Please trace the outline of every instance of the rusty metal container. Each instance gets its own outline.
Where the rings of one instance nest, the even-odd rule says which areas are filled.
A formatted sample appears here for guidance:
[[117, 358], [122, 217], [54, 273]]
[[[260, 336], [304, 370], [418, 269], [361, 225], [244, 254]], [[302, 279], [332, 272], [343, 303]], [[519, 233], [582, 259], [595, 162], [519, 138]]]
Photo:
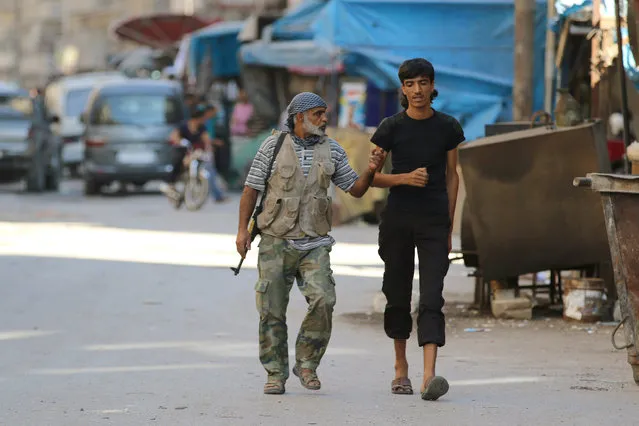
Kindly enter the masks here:
[[620, 347], [616, 345], [613, 333], [613, 343], [617, 349], [627, 349], [628, 361], [632, 368], [635, 382], [639, 385], [639, 248], [639, 176], [629, 175], [617, 175], [590, 173], [585, 178], [581, 177], [574, 179], [573, 185], [580, 187], [589, 187], [594, 191], [599, 192], [601, 196], [610, 251], [614, 267], [615, 283], [622, 316], [622, 321], [627, 344]]
[[[477, 256], [468, 255], [463, 259], [467, 265], [478, 264], [485, 280], [499, 280], [550, 269], [563, 270], [578, 269], [585, 266], [608, 264], [601, 269], [611, 269], [609, 252], [603, 214], [597, 194], [574, 190], [572, 183], [575, 176], [584, 176], [591, 171], [610, 172], [606, 143], [605, 130], [600, 120], [566, 128], [542, 127], [481, 138], [460, 146], [459, 156], [466, 192], [466, 200], [462, 213], [462, 251], [476, 252]], [[606, 281], [613, 287], [611, 271]], [[614, 298], [614, 289], [610, 296]]]
[[516, 131], [526, 130], [531, 128], [544, 126], [545, 124], [541, 122], [523, 121], [516, 121], [512, 122], [502, 122], [491, 124], [485, 124], [485, 136], [492, 136], [511, 132]]

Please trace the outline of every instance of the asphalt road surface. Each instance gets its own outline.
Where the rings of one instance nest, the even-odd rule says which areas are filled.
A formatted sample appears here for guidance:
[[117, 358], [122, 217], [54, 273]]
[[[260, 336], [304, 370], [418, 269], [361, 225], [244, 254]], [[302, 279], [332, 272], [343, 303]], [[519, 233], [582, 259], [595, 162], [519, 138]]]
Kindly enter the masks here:
[[[472, 297], [472, 285], [462, 265], [452, 265], [447, 281], [448, 343], [440, 352], [438, 372], [448, 378], [452, 390], [438, 402], [426, 402], [415, 396], [390, 395], [393, 366], [392, 342], [384, 335], [378, 316], [369, 314], [374, 296], [381, 286], [381, 263], [376, 252], [377, 228], [359, 224], [334, 229], [338, 243], [331, 254], [339, 292], [331, 344], [318, 371], [323, 388], [315, 393], [304, 389], [292, 374], [284, 396], [262, 395], [265, 375], [257, 357], [257, 316], [253, 288], [256, 277], [254, 249], [236, 278], [228, 268], [238, 261], [234, 248], [238, 197], [223, 205], [207, 203], [200, 212], [175, 211], [158, 192], [114, 194], [85, 199], [78, 182], [66, 182], [59, 194], [26, 195], [16, 185], [0, 186], [0, 425], [367, 425], [371, 424], [512, 425], [549, 424], [582, 425], [636, 425], [639, 421], [639, 386], [635, 385], [623, 352], [614, 351], [610, 343], [611, 325], [567, 324], [559, 318], [537, 318], [532, 321], [497, 321], [489, 317], [478, 318], [465, 310], [462, 303]], [[291, 348], [305, 311], [305, 300], [294, 287], [288, 317]], [[419, 388], [421, 355], [414, 339], [410, 339], [410, 375], [415, 389]], [[468, 327], [480, 328], [481, 332], [466, 332]]]

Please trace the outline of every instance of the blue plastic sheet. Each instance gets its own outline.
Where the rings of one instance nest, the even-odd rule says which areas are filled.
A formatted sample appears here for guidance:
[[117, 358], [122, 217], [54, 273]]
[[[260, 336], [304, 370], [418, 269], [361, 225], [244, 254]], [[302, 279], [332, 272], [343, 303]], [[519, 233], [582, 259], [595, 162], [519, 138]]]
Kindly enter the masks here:
[[330, 64], [334, 64], [339, 61], [340, 56], [338, 50], [328, 46], [319, 46], [311, 40], [292, 40], [290, 41], [277, 41], [273, 42], [259, 41], [243, 45], [240, 50], [240, 56], [243, 63], [251, 65], [259, 65], [277, 67], [306, 67], [329, 68]]
[[[555, 4], [555, 10], [557, 14], [549, 24], [549, 28], [556, 33], [560, 32], [563, 23], [567, 18], [580, 19], [590, 19], [593, 5], [592, 0], [557, 0]], [[614, 0], [601, 0], [600, 7], [600, 16], [603, 18], [614, 18], [615, 14], [615, 4]], [[620, 0], [621, 10], [620, 12], [621, 16], [626, 16], [626, 3], [622, 0]]]
[[283, 40], [309, 40], [313, 39], [314, 33], [312, 27], [313, 23], [321, 11], [327, 3], [327, 0], [306, 0], [274, 23], [272, 27], [272, 34], [274, 39]]
[[[514, 2], [510, 0], [332, 0], [314, 21], [315, 41], [322, 46], [337, 46], [343, 50], [346, 69], [350, 73], [366, 77], [381, 89], [399, 88], [398, 67], [403, 60], [416, 57], [423, 57], [433, 62], [436, 73], [435, 82], [440, 94], [433, 106], [455, 116], [461, 121], [468, 140], [483, 136], [485, 125], [500, 120], [511, 120], [511, 97], [514, 74]], [[534, 110], [542, 109], [544, 90], [544, 59], [546, 20], [546, 1], [537, 1], [534, 51]]]
[[[626, 74], [628, 78], [633, 84], [635, 90], [639, 90], [639, 64], [637, 64], [634, 55], [630, 46], [627, 42], [622, 46], [623, 54], [623, 64]], [[622, 38], [628, 38], [628, 33], [627, 28], [622, 28]], [[615, 42], [617, 41], [616, 35], [614, 38]], [[632, 90], [629, 86], [627, 90]]]
[[242, 29], [245, 23], [244, 21], [230, 21], [217, 23], [197, 31], [191, 34], [191, 38], [189, 52], [189, 67], [192, 73], [196, 71], [207, 53], [209, 54], [212, 62], [212, 72], [214, 76], [221, 77], [234, 77], [239, 75], [239, 65], [237, 57], [240, 46], [238, 36]]

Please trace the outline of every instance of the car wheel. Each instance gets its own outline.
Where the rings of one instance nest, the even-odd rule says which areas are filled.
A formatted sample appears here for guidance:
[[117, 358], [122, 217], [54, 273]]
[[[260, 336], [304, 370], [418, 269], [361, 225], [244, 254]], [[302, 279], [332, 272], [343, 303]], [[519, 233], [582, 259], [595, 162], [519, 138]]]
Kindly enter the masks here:
[[26, 183], [28, 192], [41, 192], [45, 189], [46, 172], [46, 168], [42, 156], [42, 152], [36, 152], [32, 158], [30, 168], [27, 175], [27, 179]]
[[135, 185], [136, 190], [140, 191], [144, 190], [145, 186], [148, 183], [144, 181], [139, 181], [137, 182], [133, 182], [134, 187]]
[[84, 193], [85, 195], [90, 196], [97, 195], [100, 191], [100, 186], [93, 177], [89, 175], [85, 175], [84, 180]]
[[60, 183], [62, 174], [61, 153], [58, 151], [51, 159], [51, 164], [50, 164], [48, 173], [46, 177], [46, 189], [52, 191], [59, 191]]
[[69, 173], [71, 177], [72, 178], [76, 179], [81, 177], [80, 166], [79, 164], [74, 164], [69, 166], [68, 167]]

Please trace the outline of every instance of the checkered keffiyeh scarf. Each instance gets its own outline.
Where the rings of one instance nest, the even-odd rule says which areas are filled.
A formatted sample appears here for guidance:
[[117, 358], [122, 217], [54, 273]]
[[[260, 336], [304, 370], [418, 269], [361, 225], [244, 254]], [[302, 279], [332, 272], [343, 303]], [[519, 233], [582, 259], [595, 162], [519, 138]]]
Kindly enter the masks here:
[[293, 133], [294, 127], [294, 117], [296, 114], [305, 112], [314, 108], [322, 107], [326, 108], [327, 106], [326, 102], [317, 94], [310, 92], [302, 92], [295, 96], [287, 108], [287, 113], [288, 117], [287, 124], [291, 135], [294, 141], [300, 145], [307, 147], [314, 145], [320, 141], [321, 137], [314, 135], [308, 137], [304, 139], [298, 137]]

